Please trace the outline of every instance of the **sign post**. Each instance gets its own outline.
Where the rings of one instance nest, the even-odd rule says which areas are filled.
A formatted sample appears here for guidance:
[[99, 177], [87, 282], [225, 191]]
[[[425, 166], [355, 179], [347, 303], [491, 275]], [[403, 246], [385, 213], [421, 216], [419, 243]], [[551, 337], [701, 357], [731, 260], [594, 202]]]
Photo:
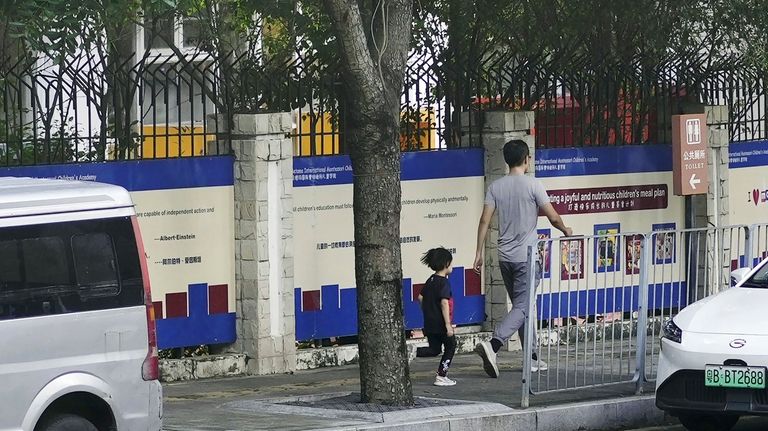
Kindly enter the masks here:
[[706, 114], [694, 114], [692, 115], [672, 115], [673, 171], [673, 191], [675, 195], [683, 196], [708, 193], [709, 179], [707, 165], [707, 149], [708, 151]]

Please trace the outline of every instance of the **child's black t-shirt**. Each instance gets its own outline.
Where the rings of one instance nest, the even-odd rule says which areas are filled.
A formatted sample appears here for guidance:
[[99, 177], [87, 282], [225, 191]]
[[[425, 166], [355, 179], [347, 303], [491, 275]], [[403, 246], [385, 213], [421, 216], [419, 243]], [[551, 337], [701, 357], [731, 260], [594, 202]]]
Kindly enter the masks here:
[[443, 318], [441, 306], [441, 299], [451, 299], [451, 290], [449, 282], [447, 278], [434, 274], [426, 282], [421, 292], [422, 297], [422, 309], [424, 316], [424, 334], [447, 334], [446, 323]]

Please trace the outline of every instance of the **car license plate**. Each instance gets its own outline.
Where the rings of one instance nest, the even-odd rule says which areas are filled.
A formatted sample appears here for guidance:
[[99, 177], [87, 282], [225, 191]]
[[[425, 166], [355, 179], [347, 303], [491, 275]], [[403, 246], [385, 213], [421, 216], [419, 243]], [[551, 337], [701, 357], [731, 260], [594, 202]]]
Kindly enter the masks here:
[[705, 368], [705, 386], [716, 387], [744, 388], [755, 389], [764, 389], [766, 386], [766, 367], [760, 367], [733, 366], [713, 365], [707, 365]]

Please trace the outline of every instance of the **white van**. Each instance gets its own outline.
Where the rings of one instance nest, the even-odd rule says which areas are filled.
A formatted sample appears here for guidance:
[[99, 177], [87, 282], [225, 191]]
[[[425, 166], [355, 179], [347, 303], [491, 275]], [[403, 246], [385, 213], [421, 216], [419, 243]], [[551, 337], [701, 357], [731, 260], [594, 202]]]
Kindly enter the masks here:
[[132, 202], [127, 191], [120, 187], [97, 183], [5, 177], [0, 180], [0, 431], [156, 431], [162, 427], [162, 391], [160, 387], [154, 317], [145, 257]]

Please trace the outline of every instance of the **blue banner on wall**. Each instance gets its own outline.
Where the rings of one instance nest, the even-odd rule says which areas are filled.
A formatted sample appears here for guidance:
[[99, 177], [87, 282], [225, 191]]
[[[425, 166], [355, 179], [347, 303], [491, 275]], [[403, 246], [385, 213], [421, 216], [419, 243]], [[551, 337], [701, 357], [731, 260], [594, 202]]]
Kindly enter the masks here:
[[227, 156], [217, 156], [215, 157], [196, 157], [92, 163], [84, 163], [38, 166], [4, 167], [0, 169], [0, 176], [7, 176], [92, 181], [118, 185], [131, 192], [140, 191], [223, 186], [234, 185], [233, 157]]
[[[401, 181], [449, 178], [457, 178], [484, 175], [484, 150], [479, 148], [414, 152], [403, 153], [401, 161]], [[304, 157], [294, 159], [294, 187], [320, 186], [325, 185], [353, 184], [353, 171], [350, 157], [346, 155], [332, 156]]]
[[537, 149], [535, 155], [535, 164], [536, 176], [541, 178], [554, 177], [615, 174], [658, 172], [672, 171], [672, 149], [670, 145], [637, 145], [634, 146], [566, 148], [562, 149]]
[[742, 168], [762, 166], [768, 166], [768, 141], [762, 139], [761, 141], [739, 142], [731, 143], [729, 147], [729, 168]]
[[[537, 295], [537, 319], [546, 320], [559, 318], [596, 316], [609, 313], [637, 311], [639, 307], [639, 285], [624, 287], [615, 287], [542, 294]], [[651, 284], [649, 291], [647, 310], [667, 310], [671, 308], [683, 308], [689, 303], [686, 282]]]

